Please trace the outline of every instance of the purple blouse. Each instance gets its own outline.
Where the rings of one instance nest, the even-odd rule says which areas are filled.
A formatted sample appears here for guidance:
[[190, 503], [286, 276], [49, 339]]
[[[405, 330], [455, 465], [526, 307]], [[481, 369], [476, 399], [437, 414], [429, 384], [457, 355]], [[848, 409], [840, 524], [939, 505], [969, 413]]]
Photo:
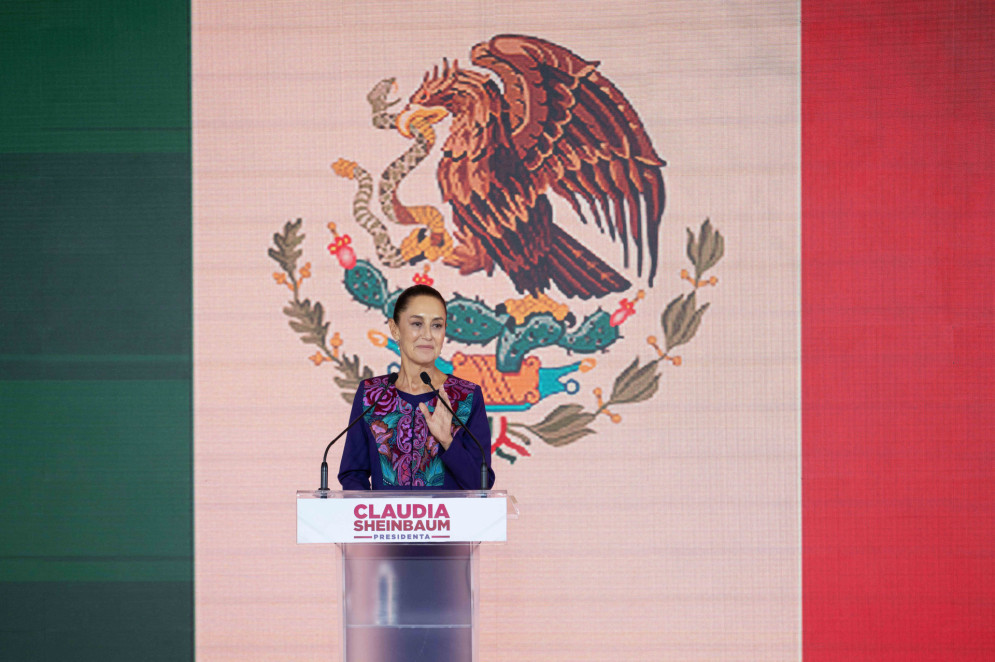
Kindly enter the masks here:
[[[430, 433], [418, 404], [425, 402], [430, 412], [437, 406], [437, 397], [432, 393], [413, 395], [401, 392], [383, 376], [364, 380], [357, 391], [350, 417], [352, 421], [367, 408], [373, 406], [364, 418], [348, 432], [337, 478], [345, 490], [387, 489], [392, 490], [465, 490], [480, 489], [481, 453], [473, 439], [453, 421], [452, 428], [453, 441], [446, 451]], [[481, 443], [489, 476], [489, 486], [493, 486], [494, 473], [491, 467], [491, 435], [480, 387], [470, 382], [449, 375], [443, 386], [454, 410]]]

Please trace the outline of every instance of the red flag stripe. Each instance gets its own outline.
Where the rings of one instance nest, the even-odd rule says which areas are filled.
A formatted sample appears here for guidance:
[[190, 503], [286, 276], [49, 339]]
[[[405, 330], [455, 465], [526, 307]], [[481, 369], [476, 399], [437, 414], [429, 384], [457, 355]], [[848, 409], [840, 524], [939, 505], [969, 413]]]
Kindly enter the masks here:
[[993, 172], [995, 61], [995, 13], [988, 2], [803, 2], [803, 123], [803, 644], [805, 660], [995, 660], [995, 566], [993, 562], [995, 385], [993, 354], [995, 291], [990, 273], [995, 255]]

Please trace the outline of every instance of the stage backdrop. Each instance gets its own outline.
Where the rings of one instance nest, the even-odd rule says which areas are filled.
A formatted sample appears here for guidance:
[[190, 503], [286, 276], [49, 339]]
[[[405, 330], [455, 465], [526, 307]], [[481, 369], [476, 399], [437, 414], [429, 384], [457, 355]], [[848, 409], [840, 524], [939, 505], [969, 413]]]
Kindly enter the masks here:
[[[317, 488], [321, 450], [345, 424], [358, 378], [397, 365], [384, 323], [396, 290], [428, 280], [453, 301], [445, 368], [482, 384], [490, 410], [497, 487], [515, 494], [523, 510], [505, 545], [486, 547], [482, 558], [482, 653], [485, 660], [722, 659], [780, 660], [797, 658], [801, 645], [800, 452], [800, 114], [799, 7], [797, 2], [424, 3], [227, 2], [205, 0], [193, 4], [196, 647], [198, 657], [213, 660], [336, 660], [340, 646], [338, 550], [295, 544], [295, 489]], [[375, 125], [375, 112], [399, 113], [425, 77], [451, 77], [456, 63], [496, 82], [515, 108], [581, 118], [590, 129], [548, 141], [568, 164], [597, 158], [616, 165], [576, 177], [552, 169], [546, 184], [555, 224], [618, 275], [611, 290], [585, 299], [565, 296], [566, 282], [585, 278], [576, 267], [540, 300], [523, 301], [504, 268], [479, 250], [491, 237], [459, 232], [437, 182], [443, 142], [465, 115], [425, 117], [407, 137], [391, 122]], [[470, 59], [479, 43], [477, 54], [515, 51], [548, 64], [546, 98], [514, 98], [520, 88]], [[610, 232], [591, 210], [629, 187], [647, 199], [640, 219]], [[660, 171], [666, 186], [666, 208], [655, 238], [653, 178]], [[527, 240], [505, 236], [501, 255], [510, 261], [535, 247]], [[447, 186], [479, 186], [458, 171]], [[507, 178], [511, 162], [497, 160], [494, 170]], [[577, 208], [560, 194], [573, 187]]]

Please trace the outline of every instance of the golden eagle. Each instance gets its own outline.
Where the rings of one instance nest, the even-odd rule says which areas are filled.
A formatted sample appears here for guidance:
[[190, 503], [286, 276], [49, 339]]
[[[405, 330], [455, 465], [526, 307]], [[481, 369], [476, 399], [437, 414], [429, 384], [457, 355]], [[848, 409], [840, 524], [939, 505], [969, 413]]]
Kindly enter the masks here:
[[657, 267], [659, 229], [666, 199], [661, 169], [666, 164], [656, 153], [636, 112], [616, 86], [596, 69], [599, 63], [586, 61], [564, 47], [533, 37], [501, 34], [472, 48], [471, 63], [495, 72], [503, 82], [503, 92], [490, 76], [443, 62], [442, 72], [437, 67], [424, 80], [396, 121], [398, 130], [410, 137], [410, 125], [416, 118], [435, 123], [450, 114], [453, 118], [436, 176], [445, 202], [450, 203], [461, 242], [455, 262], [465, 274], [485, 268], [491, 274], [495, 263], [506, 272], [519, 292], [540, 294], [553, 282], [565, 295], [586, 299], [628, 290], [631, 283], [553, 221], [553, 209], [545, 193], [550, 189], [569, 201], [583, 223], [587, 209], [603, 233], [606, 225], [613, 242], [617, 233], [623, 246], [624, 265], [629, 267], [629, 238], [636, 246], [638, 275], [642, 275], [644, 246], [649, 257], [648, 279], [651, 287]]

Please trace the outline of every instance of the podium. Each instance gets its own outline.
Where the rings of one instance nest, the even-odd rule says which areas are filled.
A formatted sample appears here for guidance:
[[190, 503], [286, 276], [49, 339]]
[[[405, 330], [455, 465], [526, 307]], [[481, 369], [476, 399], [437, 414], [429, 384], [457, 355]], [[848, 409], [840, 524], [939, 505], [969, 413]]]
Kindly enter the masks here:
[[297, 491], [297, 543], [302, 544], [338, 544], [342, 552], [343, 660], [349, 662], [464, 662], [477, 659], [479, 595], [478, 564], [480, 543], [504, 542], [507, 538], [507, 520], [518, 518], [517, 502], [504, 491]]

